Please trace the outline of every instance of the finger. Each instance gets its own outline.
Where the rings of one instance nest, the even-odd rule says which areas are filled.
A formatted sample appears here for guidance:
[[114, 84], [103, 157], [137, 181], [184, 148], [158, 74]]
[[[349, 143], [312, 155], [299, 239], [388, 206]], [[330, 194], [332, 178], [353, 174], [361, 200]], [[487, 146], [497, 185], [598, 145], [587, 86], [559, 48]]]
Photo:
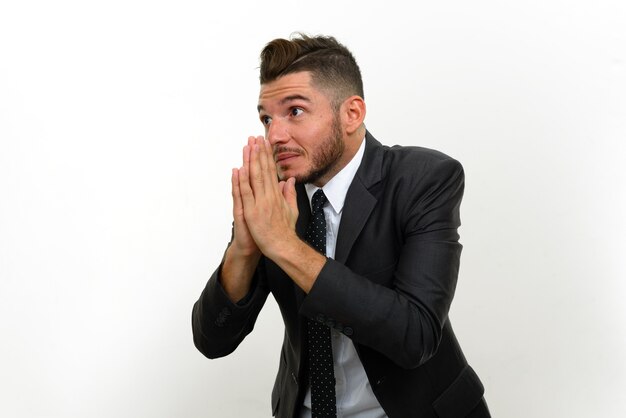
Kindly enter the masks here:
[[261, 196], [265, 191], [265, 187], [263, 170], [261, 164], [260, 153], [259, 145], [255, 142], [251, 148], [250, 146], [249, 159], [249, 168], [248, 173], [250, 186], [254, 192], [255, 196]]
[[255, 198], [253, 189], [251, 188], [249, 175], [248, 171], [245, 167], [241, 167], [238, 171], [239, 187], [240, 197], [241, 195], [242, 208], [245, 212], [246, 208], [254, 208]]
[[271, 153], [272, 152], [268, 153], [269, 148], [268, 146], [268, 142], [263, 139], [263, 137], [257, 137], [257, 144], [259, 152], [259, 160], [264, 183], [265, 187], [264, 189], [266, 193], [280, 194], [277, 187], [277, 178], [272, 175], [271, 169], [273, 164], [271, 160]]
[[[251, 144], [244, 147], [244, 165], [243, 167], [247, 176], [247, 183], [251, 189], [251, 192], [255, 195], [263, 191], [263, 185], [257, 185], [255, 179], [259, 174], [258, 163], [258, 159], [255, 142], [253, 136]], [[240, 174], [241, 177], [241, 171]]]
[[247, 168], [248, 169], [250, 169], [249, 164], [250, 166], [250, 153], [252, 149], [253, 147], [254, 149], [254, 137], [252, 137], [254, 136], [248, 137], [248, 142], [243, 148], [243, 166]]
[[269, 141], [265, 141], [266, 149], [267, 156], [269, 165], [268, 164], [268, 169], [271, 177], [273, 181], [277, 181], [278, 179], [278, 175], [276, 165], [273, 154], [272, 146]]
[[242, 157], [244, 167], [249, 170], [250, 158], [250, 153], [252, 148], [253, 148], [256, 138], [252, 136], [249, 136], [247, 142], [247, 146], [246, 144], [243, 148]]
[[285, 182], [280, 182], [285, 184], [282, 188], [282, 193], [288, 205], [294, 212], [294, 213], [298, 213], [297, 198], [297, 193], [295, 187], [295, 177], [291, 177]]
[[252, 136], [251, 135], [248, 139], [248, 144], [247, 144], [250, 149], [253, 147], [256, 141], [256, 137]]
[[243, 167], [247, 169], [249, 169], [250, 159], [250, 145], [247, 145], [243, 147], [242, 154]]
[[235, 167], [232, 171], [231, 180], [231, 184], [233, 203], [233, 215], [236, 219], [241, 212], [242, 214], [243, 209], [241, 197], [241, 193], [239, 187], [239, 171]]
[[257, 137], [256, 141], [255, 142], [255, 146], [259, 153], [259, 162], [263, 173], [264, 175], [267, 170], [267, 165], [266, 150], [265, 142], [263, 138], [264, 137]]

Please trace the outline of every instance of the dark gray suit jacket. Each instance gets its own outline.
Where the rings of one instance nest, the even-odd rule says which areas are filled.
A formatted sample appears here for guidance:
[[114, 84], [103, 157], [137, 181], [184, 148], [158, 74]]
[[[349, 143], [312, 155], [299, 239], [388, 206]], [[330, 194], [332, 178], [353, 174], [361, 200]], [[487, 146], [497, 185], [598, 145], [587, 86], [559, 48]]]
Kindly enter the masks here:
[[[272, 293], [280, 308], [286, 326], [278, 373], [272, 395], [273, 414], [282, 418], [295, 417], [302, 402], [307, 385], [306, 318], [312, 318], [340, 331], [352, 339], [377, 399], [390, 418], [426, 418], [489, 417], [483, 397], [483, 386], [465, 358], [451, 328], [448, 313], [455, 291], [462, 245], [458, 243], [459, 211], [464, 185], [463, 169], [457, 161], [439, 152], [417, 147], [385, 147], [367, 132], [364, 158], [347, 193], [338, 234], [335, 259], [328, 259], [308, 296], [272, 261], [262, 257], [256, 272], [253, 288], [244, 303], [232, 304], [218, 282], [220, 268], [214, 273], [193, 309], [192, 322], [195, 346], [208, 358], [217, 358], [231, 353], [251, 330], [268, 294]], [[296, 230], [303, 237], [311, 212], [304, 186], [297, 188], [299, 213]]]

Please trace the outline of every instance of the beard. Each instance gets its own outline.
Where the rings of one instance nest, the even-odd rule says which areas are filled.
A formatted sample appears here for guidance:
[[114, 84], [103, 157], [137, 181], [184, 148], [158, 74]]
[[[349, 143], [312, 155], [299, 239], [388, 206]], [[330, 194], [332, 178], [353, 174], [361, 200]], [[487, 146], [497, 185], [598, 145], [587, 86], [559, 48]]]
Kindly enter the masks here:
[[[320, 146], [311, 156], [311, 166], [308, 171], [302, 174], [294, 176], [297, 184], [314, 183], [332, 170], [336, 165], [343, 154], [345, 148], [345, 144], [343, 140], [339, 115], [337, 113], [333, 118], [330, 134], [320, 142]], [[282, 175], [279, 180], [285, 180]]]

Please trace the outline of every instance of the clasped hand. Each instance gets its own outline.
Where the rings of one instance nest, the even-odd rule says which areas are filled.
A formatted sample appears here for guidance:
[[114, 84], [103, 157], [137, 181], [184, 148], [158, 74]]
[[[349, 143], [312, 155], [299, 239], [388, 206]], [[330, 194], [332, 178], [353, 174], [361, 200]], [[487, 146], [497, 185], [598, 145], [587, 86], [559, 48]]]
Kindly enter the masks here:
[[298, 212], [294, 178], [290, 178], [286, 181], [278, 181], [278, 177], [271, 146], [262, 136], [248, 137], [248, 143], [243, 149], [243, 166], [232, 171], [232, 186], [234, 229], [234, 237], [233, 244], [241, 254], [250, 256], [262, 253], [270, 258], [275, 258], [271, 255], [279, 252], [288, 238], [296, 238], [295, 226], [298, 216]]

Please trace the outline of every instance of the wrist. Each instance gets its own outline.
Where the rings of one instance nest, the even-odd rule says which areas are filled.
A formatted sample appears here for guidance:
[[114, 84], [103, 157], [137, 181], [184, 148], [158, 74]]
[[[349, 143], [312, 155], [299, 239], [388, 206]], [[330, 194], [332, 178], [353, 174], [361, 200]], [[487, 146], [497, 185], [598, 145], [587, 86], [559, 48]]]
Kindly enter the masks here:
[[220, 279], [222, 286], [229, 297], [235, 303], [245, 297], [249, 292], [255, 270], [260, 260], [261, 254], [258, 250], [251, 255], [247, 255], [238, 251], [234, 245], [230, 245], [227, 250], [222, 265]]
[[309, 246], [305, 242], [300, 239], [294, 231], [290, 231], [285, 234], [281, 234], [279, 238], [272, 239], [262, 245], [262, 254], [266, 256], [266, 257], [275, 261], [284, 258], [290, 258], [290, 254], [293, 252], [298, 253], [302, 245]]
[[312, 287], [327, 260], [326, 256], [320, 253], [295, 235], [292, 239], [281, 240], [281, 243], [274, 246], [271, 253], [262, 253], [275, 263], [307, 294]]
[[257, 262], [261, 254], [261, 252], [256, 245], [240, 245], [238, 241], [234, 239], [229, 246], [226, 253], [230, 253], [231, 256], [236, 258], [242, 260], [249, 258], [257, 258]]

